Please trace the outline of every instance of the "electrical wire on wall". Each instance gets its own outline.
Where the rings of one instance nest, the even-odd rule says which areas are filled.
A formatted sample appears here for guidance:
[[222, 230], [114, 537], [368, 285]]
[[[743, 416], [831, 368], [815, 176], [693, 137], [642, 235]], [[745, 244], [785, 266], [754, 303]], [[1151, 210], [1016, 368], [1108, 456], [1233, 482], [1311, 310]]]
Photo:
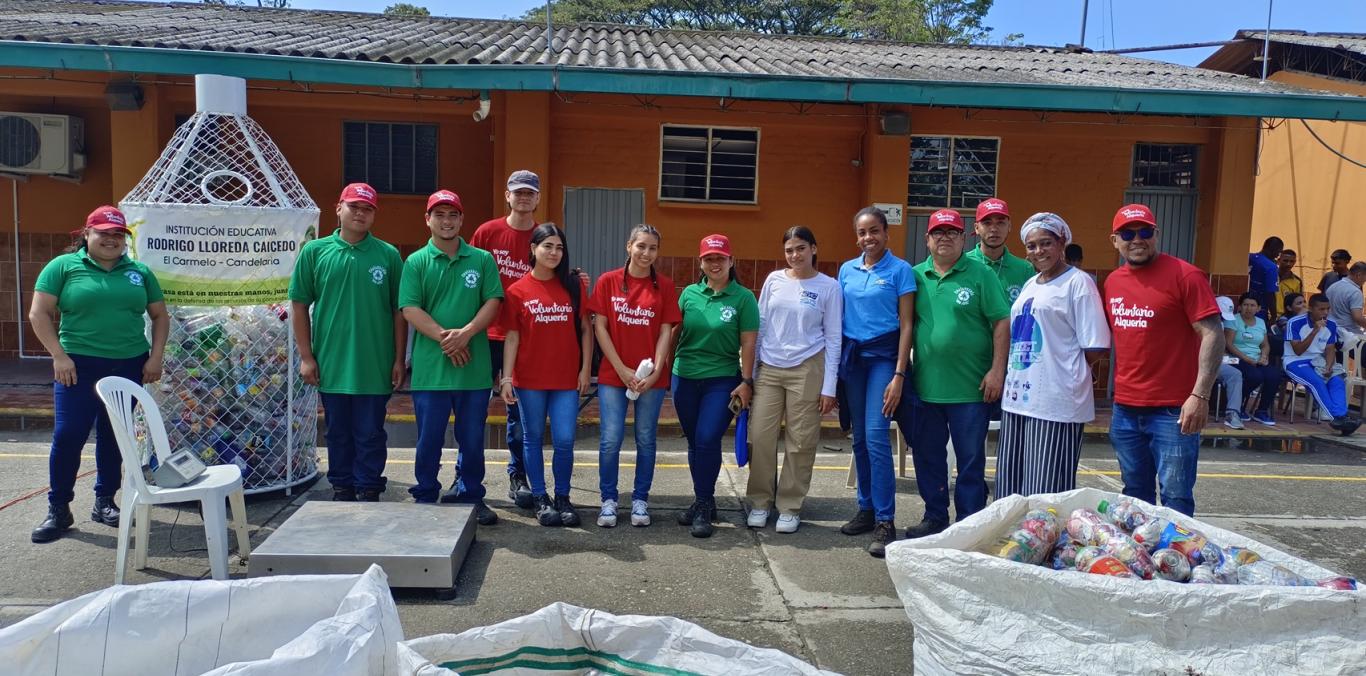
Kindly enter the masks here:
[[1301, 118], [1300, 122], [1315, 140], [1326, 149], [1343, 160], [1348, 162], [1360, 168], [1366, 169], [1366, 165], [1344, 154], [1329, 144], [1316, 133], [1316, 131]]

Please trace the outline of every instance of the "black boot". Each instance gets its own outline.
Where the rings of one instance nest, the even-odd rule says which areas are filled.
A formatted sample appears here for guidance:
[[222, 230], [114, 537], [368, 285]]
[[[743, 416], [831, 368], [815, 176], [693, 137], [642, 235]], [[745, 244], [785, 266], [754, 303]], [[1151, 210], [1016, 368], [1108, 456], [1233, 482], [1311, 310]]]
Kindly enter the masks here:
[[97, 522], [113, 527], [119, 527], [120, 512], [115, 501], [112, 497], [97, 497], [91, 513], [91, 520]]
[[859, 510], [854, 517], [840, 528], [840, 532], [846, 535], [858, 535], [872, 531], [875, 525], [874, 510]]
[[702, 538], [708, 538], [715, 532], [712, 522], [716, 517], [715, 503], [713, 499], [698, 499], [693, 510], [693, 517], [690, 524], [690, 532], [693, 537]]
[[[691, 526], [701, 500], [696, 498], [693, 503], [686, 509], [678, 514], [676, 518], [678, 525]], [[714, 521], [717, 517], [714, 500], [713, 500], [709, 516]]]
[[563, 495], [554, 497], [554, 508], [559, 513], [561, 524], [566, 527], [577, 527], [581, 521], [576, 509], [571, 502], [568, 495]]
[[874, 530], [873, 539], [869, 545], [867, 550], [869, 554], [876, 558], [884, 558], [887, 545], [897, 540], [897, 533], [895, 524], [891, 521], [881, 521], [876, 523]]
[[525, 474], [521, 473], [509, 474], [509, 486], [508, 497], [518, 508], [534, 510], [538, 509], [539, 505], [534, 498]]
[[948, 527], [948, 523], [944, 522], [926, 519], [922, 519], [917, 525], [907, 528], [904, 536], [908, 539], [915, 539], [941, 533]]
[[31, 532], [31, 542], [36, 543], [46, 543], [59, 539], [65, 531], [71, 528], [74, 523], [74, 518], [68, 504], [59, 505], [50, 505], [46, 519], [36, 528]]

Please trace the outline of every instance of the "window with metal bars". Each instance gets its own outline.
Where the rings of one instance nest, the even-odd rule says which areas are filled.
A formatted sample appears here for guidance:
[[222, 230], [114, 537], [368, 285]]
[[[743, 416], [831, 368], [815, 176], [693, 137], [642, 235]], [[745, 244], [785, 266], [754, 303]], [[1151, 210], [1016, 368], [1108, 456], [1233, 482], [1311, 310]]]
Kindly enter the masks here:
[[757, 158], [759, 143], [759, 129], [663, 125], [661, 131], [660, 200], [752, 204], [757, 203]]
[[369, 122], [343, 122], [343, 165], [344, 183], [367, 182], [380, 193], [426, 195], [437, 190], [438, 125], [432, 124]]
[[913, 136], [911, 140], [907, 192], [908, 207], [933, 208], [973, 208], [981, 201], [995, 195], [998, 170], [1000, 138], [938, 136]]
[[1183, 190], [1195, 190], [1198, 146], [1189, 144], [1161, 144], [1137, 143], [1134, 147], [1132, 170], [1132, 188], [1169, 188]]

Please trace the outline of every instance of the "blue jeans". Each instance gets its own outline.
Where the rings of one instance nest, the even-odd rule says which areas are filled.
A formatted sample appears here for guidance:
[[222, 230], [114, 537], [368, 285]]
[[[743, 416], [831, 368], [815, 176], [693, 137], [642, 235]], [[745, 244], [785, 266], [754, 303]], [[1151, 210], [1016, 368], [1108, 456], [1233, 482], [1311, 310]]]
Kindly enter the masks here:
[[456, 465], [456, 479], [451, 490], [465, 503], [478, 503], [484, 498], [484, 429], [488, 412], [489, 391], [484, 389], [474, 390], [425, 391], [412, 391], [418, 434], [414, 469], [416, 484], [408, 490], [417, 502], [435, 502], [442, 486], [439, 479], [440, 463], [447, 423], [454, 411], [454, 435], [458, 450]]
[[1156, 504], [1156, 493], [1160, 485], [1162, 505], [1187, 515], [1193, 515], [1195, 507], [1193, 489], [1196, 481], [1200, 434], [1182, 434], [1179, 427], [1180, 407], [1136, 407], [1114, 403], [1110, 434], [1120, 467], [1125, 495]]
[[326, 436], [328, 463], [327, 478], [334, 489], [347, 488], [383, 491], [387, 482], [383, 474], [387, 460], [387, 433], [384, 428], [386, 408], [390, 395], [359, 395], [319, 393], [326, 415]]
[[913, 435], [912, 454], [918, 490], [925, 504], [925, 519], [947, 523], [949, 507], [947, 453], [948, 442], [952, 438], [958, 473], [953, 498], [957, 522], [984, 508], [986, 504], [985, 445], [989, 424], [990, 404], [979, 402], [945, 404], [922, 402], [916, 407], [916, 428]]
[[[601, 433], [599, 465], [601, 499], [617, 501], [619, 497], [617, 484], [620, 464], [620, 449], [623, 442], [626, 412], [628, 401], [625, 388], [600, 383], [598, 389], [601, 423]], [[639, 396], [635, 403], [634, 436], [637, 453], [632, 499], [648, 501], [655, 468], [657, 424], [665, 393], [665, 389], [650, 389]]]
[[[506, 405], [506, 441], [509, 452], [509, 459], [506, 469], [507, 475], [525, 474], [523, 459], [524, 439], [519, 404]], [[504, 355], [504, 341], [491, 339], [489, 342], [492, 368], [493, 396], [499, 396], [500, 389], [499, 385]]]
[[[895, 513], [896, 478], [889, 435], [891, 418], [882, 415], [883, 394], [895, 372], [894, 361], [887, 359], [876, 359], [865, 357], [863, 361], [864, 368], [850, 370], [845, 384], [852, 424], [854, 460], [857, 478], [857, 497], [859, 511], [873, 510], [877, 521], [893, 521]], [[903, 393], [910, 386], [903, 383]]]
[[722, 463], [722, 440], [732, 421], [733, 415], [729, 408], [731, 393], [740, 383], [739, 375], [699, 379], [673, 376], [673, 397], [680, 424], [689, 442], [688, 461], [696, 499], [713, 499]]
[[574, 390], [539, 390], [517, 389], [516, 394], [521, 409], [524, 435], [523, 463], [533, 496], [547, 495], [544, 471], [543, 440], [547, 417], [549, 418], [552, 447], [552, 473], [554, 481], [554, 495], [559, 496], [569, 496], [574, 457], [574, 444], [578, 413], [578, 392]]
[[126, 359], [115, 359], [69, 354], [76, 367], [76, 384], [68, 387], [54, 381], [54, 430], [49, 459], [49, 504], [56, 506], [68, 505], [74, 498], [74, 488], [81, 460], [81, 452], [90, 435], [91, 428], [95, 427], [96, 479], [94, 489], [96, 497], [113, 497], [119, 489], [121, 482], [122, 457], [108, 415], [95, 389], [97, 381], [109, 376], [119, 376], [141, 384], [143, 367], [149, 354]]

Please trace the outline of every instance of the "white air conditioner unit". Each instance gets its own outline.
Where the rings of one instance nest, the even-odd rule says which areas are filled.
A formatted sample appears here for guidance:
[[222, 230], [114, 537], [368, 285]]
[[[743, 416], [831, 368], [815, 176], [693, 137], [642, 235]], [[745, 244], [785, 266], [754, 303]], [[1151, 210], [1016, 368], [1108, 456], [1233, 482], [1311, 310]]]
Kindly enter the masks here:
[[85, 167], [83, 121], [79, 118], [61, 115], [0, 112], [0, 173], [75, 176], [80, 174]]

